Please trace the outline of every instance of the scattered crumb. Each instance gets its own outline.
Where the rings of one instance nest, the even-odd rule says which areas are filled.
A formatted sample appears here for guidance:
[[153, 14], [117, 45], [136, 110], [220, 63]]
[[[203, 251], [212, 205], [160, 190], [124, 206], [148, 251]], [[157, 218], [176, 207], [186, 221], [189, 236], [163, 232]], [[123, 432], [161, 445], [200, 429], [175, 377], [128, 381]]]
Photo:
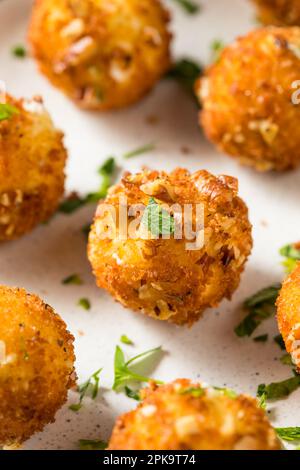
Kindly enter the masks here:
[[268, 222], [266, 220], [262, 220], [260, 221], [261, 225], [261, 226], [266, 227], [268, 227]]
[[192, 152], [191, 148], [187, 146], [182, 146], [180, 150], [182, 154], [188, 155], [186, 154], [191, 154]]
[[150, 116], [146, 116], [145, 120], [147, 124], [152, 125], [157, 125], [159, 122], [159, 118], [155, 115], [148, 115]]
[[81, 330], [79, 330], [77, 331], [79, 336], [83, 336], [86, 334]]

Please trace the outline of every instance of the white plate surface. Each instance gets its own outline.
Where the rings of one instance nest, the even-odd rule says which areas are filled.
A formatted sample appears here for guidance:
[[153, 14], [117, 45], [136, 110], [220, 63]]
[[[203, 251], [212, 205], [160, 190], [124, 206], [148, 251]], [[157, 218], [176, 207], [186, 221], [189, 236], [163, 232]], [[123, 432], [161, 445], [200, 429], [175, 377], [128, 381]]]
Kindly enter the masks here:
[[[170, 170], [176, 166], [183, 166], [192, 171], [204, 168], [216, 174], [229, 174], [239, 178], [241, 195], [248, 204], [253, 225], [255, 246], [238, 290], [231, 302], [225, 301], [216, 309], [208, 311], [192, 329], [181, 328], [155, 321], [136, 314], [115, 303], [107, 293], [96, 288], [86, 256], [85, 240], [81, 232], [82, 226], [90, 221], [95, 207], [84, 208], [70, 216], [57, 215], [49, 225], [38, 227], [34, 232], [18, 241], [4, 244], [0, 248], [0, 283], [23, 287], [40, 295], [59, 312], [76, 338], [77, 371], [80, 383], [101, 366], [105, 367], [101, 379], [103, 388], [96, 402], [87, 399], [79, 413], [70, 412], [67, 405], [57, 413], [56, 422], [48, 426], [24, 445], [24, 449], [76, 449], [78, 439], [108, 439], [116, 416], [136, 405], [134, 401], [109, 391], [113, 377], [113, 358], [115, 346], [123, 333], [129, 335], [136, 343], [135, 349], [123, 346], [131, 355], [159, 345], [163, 346], [166, 354], [155, 372], [155, 377], [169, 380], [181, 377], [199, 378], [208, 383], [228, 387], [255, 395], [257, 385], [262, 382], [279, 381], [291, 375], [290, 369], [279, 362], [281, 351], [271, 340], [266, 344], [258, 344], [249, 339], [238, 339], [232, 331], [240, 318], [240, 302], [260, 288], [282, 279], [283, 274], [277, 249], [287, 243], [299, 238], [299, 197], [300, 171], [277, 175], [272, 174], [262, 175], [240, 166], [227, 157], [217, 153], [202, 135], [197, 123], [197, 111], [186, 95], [175, 83], [164, 81], [145, 99], [135, 106], [118, 112], [98, 114], [79, 111], [40, 75], [31, 59], [19, 60], [12, 56], [11, 49], [15, 44], [24, 43], [32, 0], [2, 0], [0, 4], [0, 79], [7, 83], [8, 91], [17, 96], [42, 95], [55, 122], [66, 134], [65, 141], [69, 151], [67, 190], [89, 191], [95, 189], [98, 183], [96, 168], [110, 154], [118, 155], [149, 142], [156, 142], [156, 151], [125, 162], [119, 158], [120, 167], [136, 171], [144, 164], [154, 168]], [[176, 56], [189, 55], [205, 63], [209, 60], [210, 42], [217, 38], [227, 42], [255, 27], [254, 12], [246, 0], [201, 0], [203, 7], [201, 14], [190, 16], [173, 7], [172, 0], [165, 0], [173, 12], [174, 52]], [[300, 425], [299, 391], [274, 405], [270, 416], [274, 424], [284, 426]], [[79, 273], [86, 282], [81, 286], [63, 286], [60, 281], [71, 273]], [[258, 329], [258, 334], [268, 332], [271, 337], [278, 333], [275, 320], [271, 319]], [[88, 297], [93, 305], [88, 313], [76, 305], [80, 297]], [[146, 118], [153, 115], [159, 118], [158, 125], [149, 125]], [[182, 146], [189, 146], [193, 153], [185, 156], [181, 151]], [[69, 404], [77, 400], [76, 393], [70, 392]]]

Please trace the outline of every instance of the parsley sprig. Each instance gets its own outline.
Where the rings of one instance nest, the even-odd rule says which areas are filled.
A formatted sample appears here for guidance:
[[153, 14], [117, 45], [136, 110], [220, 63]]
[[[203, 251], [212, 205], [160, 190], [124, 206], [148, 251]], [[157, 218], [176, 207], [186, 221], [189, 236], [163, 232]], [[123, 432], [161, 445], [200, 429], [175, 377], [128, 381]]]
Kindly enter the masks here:
[[152, 235], [156, 237], [163, 236], [168, 236], [174, 234], [175, 230], [175, 225], [174, 218], [164, 209], [151, 197], [145, 210], [141, 222], [148, 230]]
[[8, 103], [0, 103], [0, 122], [2, 121], [11, 119], [13, 115], [18, 114], [19, 114], [19, 110], [15, 107], [12, 105]]
[[89, 377], [88, 380], [81, 385], [78, 386], [79, 398], [79, 403], [75, 404], [69, 406], [69, 409], [73, 411], [78, 411], [81, 409], [83, 400], [89, 392], [91, 397], [94, 401], [95, 400], [98, 394], [99, 388], [100, 374], [103, 369], [104, 368], [101, 368], [98, 370]]
[[299, 441], [300, 439], [300, 427], [286, 427], [284, 428], [275, 428], [275, 429], [277, 433], [280, 438], [286, 441]]
[[293, 377], [280, 382], [274, 382], [267, 385], [265, 384], [261, 384], [258, 386], [257, 395], [262, 401], [271, 400], [276, 400], [284, 398], [288, 396], [300, 387], [300, 375], [296, 375]]
[[297, 244], [290, 244], [285, 246], [280, 249], [280, 255], [284, 257], [285, 259], [282, 263], [282, 264], [285, 268], [286, 273], [290, 273], [295, 269], [297, 264], [300, 260], [300, 243], [295, 243]]

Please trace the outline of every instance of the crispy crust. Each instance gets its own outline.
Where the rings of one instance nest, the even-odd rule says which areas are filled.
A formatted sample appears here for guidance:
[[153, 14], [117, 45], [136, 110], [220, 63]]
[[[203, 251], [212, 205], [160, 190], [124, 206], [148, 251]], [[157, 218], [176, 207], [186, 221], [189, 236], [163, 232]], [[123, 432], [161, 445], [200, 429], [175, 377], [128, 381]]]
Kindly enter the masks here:
[[[206, 308], [216, 306], [225, 297], [229, 299], [239, 284], [240, 276], [252, 246], [251, 230], [246, 205], [237, 195], [237, 180], [224, 176], [215, 177], [204, 170], [191, 174], [187, 170], [178, 169], [169, 174], [156, 171], [145, 171], [136, 175], [126, 174], [120, 184], [111, 188], [105, 201], [100, 202], [98, 207], [89, 239], [88, 254], [99, 287], [105, 288], [123, 305], [159, 320], [166, 320], [180, 325], [185, 324], [191, 325], [198, 319]], [[148, 204], [150, 195], [154, 195], [158, 203], [180, 204], [181, 209], [186, 204], [204, 204], [205, 245], [202, 249], [186, 250], [186, 239], [142, 239], [138, 228], [134, 239], [121, 240], [113, 235], [109, 238], [103, 239], [105, 216], [102, 212], [103, 204], [112, 204], [118, 213], [119, 197], [127, 197], [129, 206], [135, 204]]]
[[189, 388], [201, 388], [201, 385], [186, 379], [179, 379], [172, 383], [158, 387], [152, 385], [151, 389], [145, 389], [143, 402], [134, 410], [118, 418], [109, 443], [109, 450], [277, 450], [281, 448], [280, 443], [263, 410], [259, 408], [255, 399], [244, 395], [232, 398], [210, 388], [204, 390], [204, 394], [198, 398], [189, 393]]
[[36, 0], [29, 29], [29, 39], [32, 49], [41, 71], [57, 87], [83, 108], [99, 110], [106, 110], [124, 107], [139, 100], [152, 88], [169, 67], [170, 63], [169, 47], [171, 36], [167, 28], [169, 15], [158, 0], [84, 0]]
[[1, 314], [0, 331], [1, 360], [0, 373], [0, 446], [21, 443], [34, 433], [43, 429], [46, 424], [54, 421], [55, 413], [66, 402], [68, 389], [74, 385], [75, 376], [74, 367], [75, 358], [73, 344], [74, 338], [67, 330], [65, 324], [49, 305], [45, 304], [38, 296], [28, 294], [25, 290], [0, 286], [0, 310]]
[[300, 262], [296, 268], [283, 284], [280, 294], [277, 301], [277, 318], [279, 329], [283, 337], [286, 346], [287, 352], [291, 354], [293, 360], [297, 367], [300, 373]]
[[203, 106], [200, 119], [207, 137], [222, 151], [238, 159], [243, 164], [255, 167], [259, 171], [275, 170], [280, 171], [297, 167], [300, 162], [300, 132], [295, 124], [300, 118], [300, 107], [292, 103], [292, 96], [295, 91], [291, 85], [300, 78], [300, 60], [297, 54], [300, 44], [300, 27], [286, 28], [269, 27], [256, 30], [238, 39], [231, 45], [225, 48], [219, 61], [207, 69], [203, 79], [198, 82], [196, 91]]
[[9, 119], [0, 122], [0, 242], [17, 238], [33, 229], [38, 224], [45, 221], [55, 212], [64, 190], [64, 168], [67, 155], [63, 143], [63, 134], [55, 129], [49, 116], [43, 107], [41, 98], [36, 98], [30, 101], [20, 100], [7, 96], [7, 101], [20, 111]]
[[256, 4], [258, 8], [258, 17], [261, 22], [267, 25], [290, 26], [300, 26], [300, 5], [298, 0], [253, 0]]

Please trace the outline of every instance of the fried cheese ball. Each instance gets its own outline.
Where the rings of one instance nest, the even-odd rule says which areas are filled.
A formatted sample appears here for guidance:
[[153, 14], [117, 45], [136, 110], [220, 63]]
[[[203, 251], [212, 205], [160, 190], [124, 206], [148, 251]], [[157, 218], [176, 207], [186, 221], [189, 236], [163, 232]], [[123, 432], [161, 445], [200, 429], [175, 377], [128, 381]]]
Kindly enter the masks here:
[[169, 47], [171, 36], [168, 30], [169, 15], [158, 0], [35, 0], [29, 32], [29, 40], [41, 72], [57, 87], [83, 108], [101, 110], [121, 108], [136, 102], [145, 95], [168, 70], [170, 63]]
[[154, 385], [147, 389], [142, 390], [142, 402], [135, 410], [121, 416], [117, 421], [111, 437], [108, 449], [113, 450], [279, 450], [281, 446], [275, 431], [270, 424], [265, 413], [258, 405], [256, 399], [243, 395], [236, 395], [232, 392], [213, 388], [203, 388], [199, 383], [194, 383], [187, 379], [179, 379], [171, 383], [158, 387]]
[[284, 28], [270, 27], [256, 30], [239, 39], [224, 49], [219, 60], [208, 68], [203, 79], [198, 81], [196, 90], [203, 107], [200, 113], [200, 121], [208, 138], [222, 151], [236, 158], [243, 164], [251, 166], [260, 171], [276, 170], [280, 171], [294, 168], [300, 164], [300, 132], [295, 124], [300, 118], [300, 106], [294, 103], [294, 94], [299, 87], [300, 67], [300, 27]]
[[[191, 174], [186, 169], [177, 169], [171, 173], [146, 170], [137, 174], [125, 174], [120, 184], [111, 187], [105, 201], [100, 201], [89, 238], [88, 254], [98, 285], [111, 293], [113, 297], [125, 306], [159, 320], [167, 320], [179, 325], [186, 324], [192, 325], [198, 319], [206, 308], [217, 306], [223, 298], [230, 298], [239, 285], [240, 277], [252, 246], [251, 230], [246, 204], [237, 196], [238, 184], [236, 179], [228, 176], [214, 176], [206, 171], [201, 171]], [[128, 230], [124, 240], [122, 225], [118, 223], [120, 212], [119, 200], [126, 198], [129, 210], [136, 205], [142, 205], [145, 210], [153, 200], [159, 209], [167, 203], [168, 215], [176, 222], [182, 210], [183, 218], [182, 236], [169, 233], [169, 239], [155, 238], [150, 227], [141, 220], [127, 214]], [[195, 230], [196, 208], [203, 212], [202, 229], [190, 235], [184, 228], [186, 222], [190, 222]], [[116, 213], [115, 230], [107, 232], [107, 223], [111, 222], [109, 213], [105, 209], [109, 204]], [[186, 203], [192, 206], [193, 218], [185, 217], [184, 212]], [[203, 235], [205, 244], [200, 243]], [[192, 247], [188, 244], [193, 239]]]
[[15, 239], [30, 231], [38, 224], [47, 220], [55, 211], [64, 190], [64, 168], [67, 154], [62, 142], [63, 134], [56, 130], [49, 115], [46, 111], [40, 98], [29, 100], [17, 100], [7, 95], [5, 102], [15, 110], [9, 118], [0, 121], [0, 241]]
[[298, 370], [300, 373], [300, 262], [295, 269], [284, 282], [277, 301], [277, 317], [278, 325], [286, 346], [287, 352], [291, 354], [292, 359]]
[[299, 0], [254, 0], [258, 8], [258, 19], [263, 23], [267, 25], [290, 26], [300, 26], [300, 5]]
[[0, 310], [1, 314], [0, 333], [0, 446], [20, 444], [34, 433], [43, 429], [46, 424], [54, 421], [55, 413], [66, 402], [68, 389], [73, 386], [75, 381], [73, 337], [67, 330], [65, 324], [49, 305], [45, 304], [38, 296], [28, 294], [25, 290], [0, 286]]

